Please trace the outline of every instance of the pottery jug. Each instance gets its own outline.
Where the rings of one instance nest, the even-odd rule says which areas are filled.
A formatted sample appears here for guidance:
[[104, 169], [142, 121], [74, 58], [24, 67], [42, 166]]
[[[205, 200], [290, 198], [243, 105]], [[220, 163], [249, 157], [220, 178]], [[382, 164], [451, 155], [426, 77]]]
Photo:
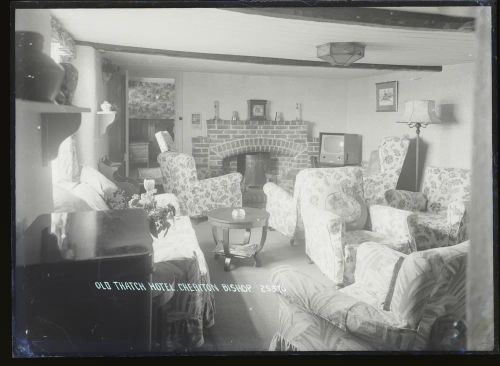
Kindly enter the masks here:
[[16, 98], [46, 102], [53, 102], [58, 94], [64, 77], [64, 69], [59, 65], [49, 56], [43, 53], [43, 45], [44, 39], [41, 34], [34, 32], [26, 32], [22, 31], [15, 33], [15, 56], [16, 68], [15, 72], [16, 94]]

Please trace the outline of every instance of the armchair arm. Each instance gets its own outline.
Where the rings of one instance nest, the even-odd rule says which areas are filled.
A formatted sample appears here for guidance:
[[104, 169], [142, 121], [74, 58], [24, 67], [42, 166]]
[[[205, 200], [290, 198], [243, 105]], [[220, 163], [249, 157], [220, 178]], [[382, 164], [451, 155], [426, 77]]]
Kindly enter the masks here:
[[403, 210], [388, 206], [376, 205], [372, 205], [370, 208], [370, 214], [372, 231], [374, 231], [395, 239], [395, 242], [399, 241], [404, 243], [404, 247], [392, 248], [407, 254], [417, 250], [415, 240], [415, 232], [418, 220], [416, 214], [409, 211]]
[[297, 204], [295, 199], [285, 190], [274, 183], [268, 182], [263, 187], [264, 192], [266, 195], [266, 209], [270, 215], [269, 221], [269, 225], [283, 234], [291, 238], [294, 236], [297, 222]]
[[454, 240], [455, 244], [465, 241], [468, 237], [467, 228], [468, 221], [468, 217], [467, 213], [470, 202], [466, 201], [457, 200], [450, 203], [447, 208], [447, 219], [449, 230], [449, 234], [450, 238]]
[[304, 225], [306, 252], [310, 259], [315, 262], [322, 272], [333, 281], [336, 285], [340, 285], [344, 284], [345, 261], [344, 256], [343, 238], [345, 231], [345, 224], [340, 217], [329, 211], [314, 206], [310, 204], [304, 204], [302, 207], [302, 214]]
[[183, 195], [185, 196], [187, 208], [190, 216], [198, 216], [206, 214], [210, 210], [221, 207], [241, 207], [242, 203], [241, 182], [243, 176], [239, 173], [231, 173], [222, 176], [196, 181]]
[[396, 208], [404, 210], [413, 211], [425, 211], [427, 204], [427, 199], [422, 192], [414, 192], [403, 190], [390, 189], [385, 192], [385, 199], [390, 206]]

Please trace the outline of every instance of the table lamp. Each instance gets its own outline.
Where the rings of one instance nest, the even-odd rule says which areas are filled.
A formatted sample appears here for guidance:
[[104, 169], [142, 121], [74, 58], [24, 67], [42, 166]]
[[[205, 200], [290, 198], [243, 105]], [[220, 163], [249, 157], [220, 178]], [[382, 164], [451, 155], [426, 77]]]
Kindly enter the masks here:
[[426, 127], [430, 124], [439, 124], [441, 121], [436, 114], [435, 109], [435, 102], [432, 100], [413, 100], [405, 102], [404, 113], [402, 119], [396, 123], [404, 123], [408, 124], [410, 128], [416, 128], [416, 177], [415, 190], [418, 191], [419, 173], [419, 141], [420, 129]]

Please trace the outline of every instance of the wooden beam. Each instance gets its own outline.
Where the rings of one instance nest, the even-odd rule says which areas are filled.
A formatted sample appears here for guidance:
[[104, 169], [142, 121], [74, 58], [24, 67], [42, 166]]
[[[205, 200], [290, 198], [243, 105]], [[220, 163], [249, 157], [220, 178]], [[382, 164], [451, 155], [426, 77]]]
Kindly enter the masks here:
[[335, 66], [323, 61], [316, 61], [280, 58], [251, 56], [222, 54], [204, 53], [180, 51], [137, 47], [97, 43], [82, 41], [75, 41], [77, 45], [81, 45], [90, 46], [98, 50], [112, 52], [118, 52], [138, 54], [151, 55], [208, 60], [230, 62], [248, 63], [266, 65], [290, 66], [307, 67], [340, 68], [349, 69], [369, 69], [392, 70], [429, 71], [438, 72], [442, 71], [442, 66], [401, 65], [381, 64], [354, 63], [349, 66]]
[[261, 8], [225, 8], [221, 9], [235, 12], [279, 18], [321, 22], [346, 24], [409, 29], [458, 31], [467, 32], [474, 32], [474, 18], [451, 16], [438, 14], [424, 13], [386, 9], [351, 7], [297, 7], [277, 8], [263, 7]]

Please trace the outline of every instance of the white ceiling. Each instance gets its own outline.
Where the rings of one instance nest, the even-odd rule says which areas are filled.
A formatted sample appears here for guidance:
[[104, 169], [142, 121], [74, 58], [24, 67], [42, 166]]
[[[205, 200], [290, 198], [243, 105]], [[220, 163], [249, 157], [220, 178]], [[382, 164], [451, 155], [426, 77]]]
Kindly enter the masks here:
[[[447, 65], [474, 61], [475, 36], [473, 32], [410, 30], [276, 18], [217, 9], [201, 8], [173, 9], [51, 9], [53, 13], [77, 40], [99, 43], [147, 48], [209, 53], [271, 57], [320, 61], [316, 56], [316, 46], [328, 42], [361, 42], [366, 44], [365, 57], [359, 62], [410, 65]], [[389, 71], [371, 70], [352, 70], [328, 68], [273, 66], [144, 55], [107, 52], [108, 57], [126, 68], [172, 69], [176, 70], [291, 75], [318, 77], [351, 78], [383, 73]], [[428, 12], [443, 13], [443, 8], [422, 8]]]

